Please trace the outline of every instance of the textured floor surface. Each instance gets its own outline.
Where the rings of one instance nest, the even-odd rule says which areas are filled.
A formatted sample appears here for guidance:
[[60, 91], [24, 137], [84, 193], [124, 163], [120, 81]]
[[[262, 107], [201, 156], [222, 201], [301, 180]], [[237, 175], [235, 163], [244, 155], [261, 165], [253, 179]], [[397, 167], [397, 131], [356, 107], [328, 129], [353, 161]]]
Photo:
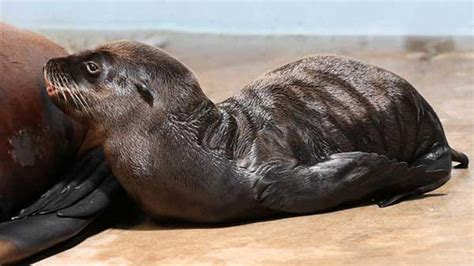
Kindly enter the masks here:
[[[56, 264], [60, 265], [81, 264], [93, 265], [120, 264], [218, 264], [339, 264], [343, 263], [371, 265], [392, 264], [468, 264], [474, 262], [474, 172], [470, 170], [453, 170], [451, 182], [423, 198], [406, 201], [394, 206], [382, 208], [372, 205], [323, 214], [281, 219], [220, 228], [170, 228], [148, 222], [128, 229], [108, 229], [87, 239], [73, 248], [38, 262], [44, 265]], [[211, 99], [219, 101], [237, 92], [245, 84], [266, 71], [309, 54], [320, 53], [336, 53], [350, 56], [383, 67], [400, 75], [413, 84], [436, 110], [441, 119], [451, 146], [470, 155], [474, 161], [474, 52], [460, 52], [455, 49], [440, 51], [421, 49], [385, 51], [381, 49], [370, 51], [370, 47], [351, 49], [350, 44], [343, 44], [344, 49], [332, 50], [330, 44], [318, 49], [318, 41], [295, 37], [288, 39], [271, 38], [255, 41], [251, 38], [227, 38], [216, 40], [193, 36], [184, 38], [171, 37], [165, 48], [194, 70], [204, 90]]]

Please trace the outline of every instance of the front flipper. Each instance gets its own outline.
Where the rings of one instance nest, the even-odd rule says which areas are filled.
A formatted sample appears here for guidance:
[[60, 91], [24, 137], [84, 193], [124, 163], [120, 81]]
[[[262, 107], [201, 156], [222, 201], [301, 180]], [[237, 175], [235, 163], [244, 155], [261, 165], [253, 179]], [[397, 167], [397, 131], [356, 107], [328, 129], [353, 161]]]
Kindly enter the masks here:
[[449, 169], [427, 170], [426, 166], [410, 167], [407, 163], [389, 159], [385, 156], [372, 153], [356, 152], [334, 154], [312, 166], [299, 166], [289, 169], [282, 167], [277, 167], [264, 174], [264, 176], [255, 183], [254, 188], [257, 200], [263, 205], [271, 209], [292, 213], [313, 213], [337, 207], [343, 205], [362, 201], [375, 200], [383, 206], [387, 206], [408, 196], [425, 193], [442, 185], [449, 179]]
[[35, 203], [21, 212], [14, 220], [6, 222], [0, 224], [0, 263], [14, 262], [37, 253], [69, 239], [81, 232], [84, 228], [98, 217], [100, 213], [108, 207], [113, 199], [124, 191], [111, 172], [104, 159], [101, 150], [90, 152], [83, 156], [72, 168], [66, 179], [59, 183], [47, 192]]
[[64, 178], [40, 197], [40, 199], [35, 202], [30, 206], [24, 209], [15, 217], [12, 219], [18, 219], [39, 214], [48, 214], [70, 206], [86, 196], [96, 189], [103, 181], [106, 176], [110, 175], [111, 171], [105, 160], [105, 158], [101, 149], [97, 148], [87, 152], [78, 160], [66, 174]]

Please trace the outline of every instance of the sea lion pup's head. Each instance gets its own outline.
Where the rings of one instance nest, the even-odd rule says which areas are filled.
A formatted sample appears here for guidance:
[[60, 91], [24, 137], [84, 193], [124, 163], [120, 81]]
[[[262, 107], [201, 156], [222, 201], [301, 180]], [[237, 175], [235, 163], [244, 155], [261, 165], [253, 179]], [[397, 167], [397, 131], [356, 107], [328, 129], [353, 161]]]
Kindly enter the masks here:
[[192, 111], [203, 102], [207, 100], [192, 72], [185, 66], [177, 60], [158, 48], [132, 41], [117, 41], [100, 46], [93, 50], [86, 51], [65, 57], [52, 59], [47, 62], [44, 68], [44, 75], [47, 86], [48, 93], [58, 107], [74, 118], [90, 126], [99, 125], [110, 125], [119, 126], [124, 123], [130, 123], [152, 116], [155, 124], [157, 117], [163, 117], [167, 114], [185, 114]]

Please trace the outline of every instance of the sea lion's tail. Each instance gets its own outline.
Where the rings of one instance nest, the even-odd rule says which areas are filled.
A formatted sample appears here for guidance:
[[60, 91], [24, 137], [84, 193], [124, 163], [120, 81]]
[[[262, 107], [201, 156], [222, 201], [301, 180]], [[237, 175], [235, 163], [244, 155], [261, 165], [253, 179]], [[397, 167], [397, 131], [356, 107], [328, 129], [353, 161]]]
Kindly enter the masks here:
[[457, 168], [461, 168], [463, 169], [468, 168], [469, 163], [469, 159], [467, 155], [461, 152], [459, 152], [451, 148], [451, 153], [452, 161], [457, 162], [459, 162], [459, 164], [454, 167]]

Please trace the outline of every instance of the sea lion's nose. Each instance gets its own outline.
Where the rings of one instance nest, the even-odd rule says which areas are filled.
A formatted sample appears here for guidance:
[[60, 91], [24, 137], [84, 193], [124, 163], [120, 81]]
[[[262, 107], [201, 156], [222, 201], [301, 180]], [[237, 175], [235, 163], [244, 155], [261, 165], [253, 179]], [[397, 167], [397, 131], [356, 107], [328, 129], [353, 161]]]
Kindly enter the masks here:
[[48, 60], [43, 64], [42, 68], [43, 72], [45, 71], [50, 60]]
[[47, 60], [45, 64], [44, 63], [43, 68], [47, 68], [49, 66], [56, 65], [54, 66], [61, 67], [66, 64], [65, 59], [66, 58], [52, 58], [48, 60]]
[[43, 72], [48, 69], [49, 65], [50, 67], [51, 65], [54, 61], [56, 59], [52, 58], [54, 59], [50, 59], [48, 60], [44, 63], [42, 69], [43, 67]]

